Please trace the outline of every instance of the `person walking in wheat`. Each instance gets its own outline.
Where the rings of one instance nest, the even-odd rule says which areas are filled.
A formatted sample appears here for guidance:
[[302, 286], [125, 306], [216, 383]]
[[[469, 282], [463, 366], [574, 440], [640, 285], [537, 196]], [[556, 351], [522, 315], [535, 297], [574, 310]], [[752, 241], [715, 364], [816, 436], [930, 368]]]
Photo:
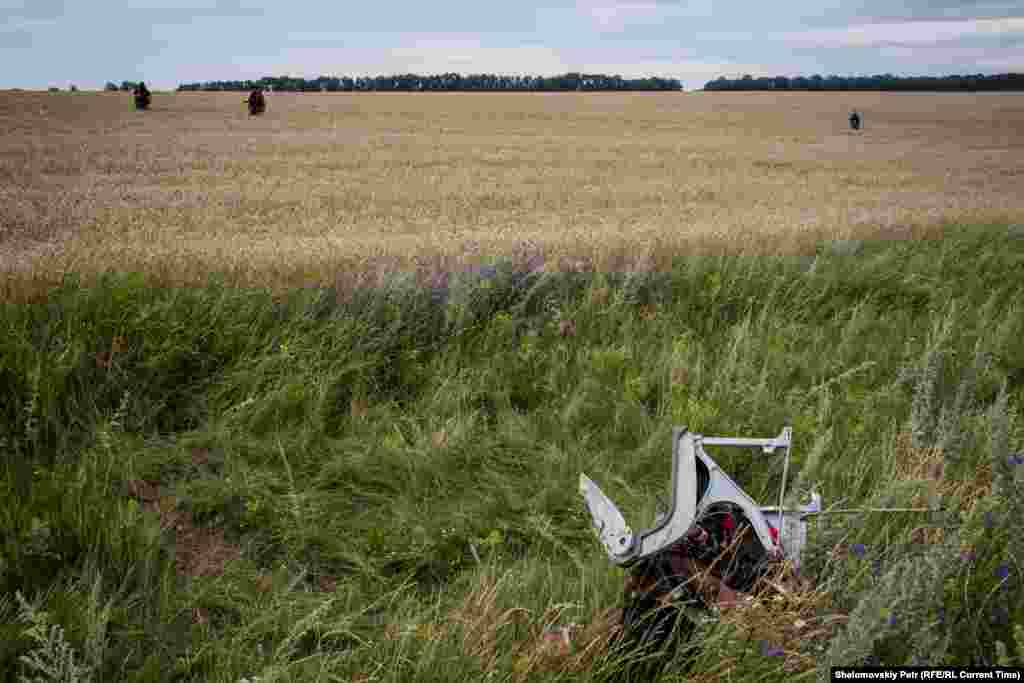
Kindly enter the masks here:
[[151, 94], [143, 81], [140, 81], [133, 91], [134, 102], [137, 110], [144, 110], [148, 109], [151, 103]]
[[266, 103], [262, 87], [256, 87], [250, 94], [247, 100], [248, 109], [251, 116], [259, 115], [265, 112], [266, 108]]

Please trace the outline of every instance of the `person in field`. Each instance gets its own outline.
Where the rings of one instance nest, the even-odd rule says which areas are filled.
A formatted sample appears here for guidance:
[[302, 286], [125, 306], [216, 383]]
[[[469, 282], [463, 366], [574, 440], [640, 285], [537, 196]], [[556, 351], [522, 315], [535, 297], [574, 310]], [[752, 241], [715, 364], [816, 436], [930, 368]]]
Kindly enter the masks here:
[[133, 91], [135, 105], [137, 110], [144, 110], [148, 109], [151, 103], [151, 94], [143, 81], [140, 81]]
[[252, 90], [247, 100], [248, 109], [251, 116], [259, 115], [265, 112], [266, 108], [266, 102], [262, 87], [258, 87]]
[[861, 117], [857, 111], [853, 111], [849, 117], [849, 121], [851, 129], [855, 131], [859, 130], [861, 126]]

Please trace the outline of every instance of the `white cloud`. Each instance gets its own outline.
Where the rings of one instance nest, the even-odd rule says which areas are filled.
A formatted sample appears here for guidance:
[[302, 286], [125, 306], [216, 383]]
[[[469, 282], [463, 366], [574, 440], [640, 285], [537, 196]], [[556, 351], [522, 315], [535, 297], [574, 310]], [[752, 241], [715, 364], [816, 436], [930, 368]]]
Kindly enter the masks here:
[[717, 41], [728, 42], [746, 42], [755, 40], [755, 33], [748, 31], [701, 31], [694, 34], [695, 39], [699, 41], [708, 41], [713, 42]]
[[944, 44], [945, 45], [887, 46], [879, 48], [879, 54], [893, 59], [914, 60], [935, 64], [946, 64], [962, 66], [969, 63], [972, 73], [977, 67], [1015, 71], [1024, 70], [1024, 47], [996, 48], [966, 47]]
[[417, 38], [407, 36], [400, 47], [381, 49], [334, 47], [288, 47], [271, 56], [239, 56], [234, 61], [236, 68], [244, 71], [244, 77], [257, 78], [269, 73], [314, 76], [320, 74], [335, 74], [355, 77], [383, 75], [397, 73], [437, 74], [446, 72], [469, 73], [497, 73], [507, 75], [523, 75], [565, 73], [574, 69], [555, 49], [539, 46], [486, 46], [475, 40]]
[[49, 26], [55, 25], [59, 23], [59, 19], [22, 19], [0, 26], [0, 31], [26, 31], [37, 30]]
[[777, 37], [791, 44], [819, 47], [863, 47], [887, 44], [925, 44], [969, 38], [998, 36], [1024, 32], [1024, 17], [959, 21], [938, 21], [856, 25], [847, 28], [825, 29], [778, 34]]
[[661, 4], [647, 0], [627, 0], [623, 2], [613, 2], [609, 0], [576, 0], [576, 13], [589, 19], [595, 28], [602, 32], [618, 32], [631, 25], [660, 25], [675, 19], [685, 17], [710, 17], [712, 9], [710, 0], [696, 0], [683, 6]]
[[1024, 54], [1019, 54], [1015, 56], [1009, 56], [1005, 58], [987, 58], [979, 59], [974, 65], [978, 67], [1009, 72], [1019, 72], [1024, 71]]
[[626, 23], [648, 22], [658, 19], [662, 14], [657, 4], [649, 2], [630, 2], [611, 4], [580, 0], [577, 4], [577, 10], [587, 15], [599, 26], [603, 28], [622, 28]]
[[512, 75], [565, 72], [571, 69], [557, 49], [540, 46], [487, 46], [476, 40], [466, 39], [428, 39], [417, 40], [412, 46], [390, 49], [388, 59], [398, 70], [416, 73], [468, 72], [481, 73], [498, 73]]
[[345, 32], [339, 31], [292, 31], [283, 35], [288, 42], [297, 43], [307, 43], [336, 42], [341, 43], [349, 37]]

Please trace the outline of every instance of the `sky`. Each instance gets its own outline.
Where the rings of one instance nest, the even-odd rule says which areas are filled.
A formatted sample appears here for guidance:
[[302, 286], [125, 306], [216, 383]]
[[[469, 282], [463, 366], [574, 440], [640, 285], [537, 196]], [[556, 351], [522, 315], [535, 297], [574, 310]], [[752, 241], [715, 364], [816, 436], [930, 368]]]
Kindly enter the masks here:
[[570, 72], [602, 73], [630, 78], [652, 76], [679, 79], [688, 91], [720, 76], [868, 75], [890, 73], [902, 76], [1024, 72], [1024, 0], [787, 0], [781, 3], [686, 0], [436, 0], [432, 1], [364, 0], [179, 0], [0, 0], [0, 88], [43, 89], [49, 87], [99, 89], [108, 81], [144, 80], [154, 89], [172, 89], [181, 83], [287, 75], [314, 78], [320, 75], [356, 77], [402, 73], [492, 73], [510, 75], [552, 75]]

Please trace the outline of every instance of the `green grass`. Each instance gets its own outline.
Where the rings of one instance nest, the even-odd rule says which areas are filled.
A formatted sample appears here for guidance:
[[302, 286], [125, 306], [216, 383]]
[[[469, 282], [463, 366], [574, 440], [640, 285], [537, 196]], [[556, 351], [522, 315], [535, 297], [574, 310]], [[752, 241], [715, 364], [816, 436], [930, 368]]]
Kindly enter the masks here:
[[[622, 580], [594, 539], [576, 488], [580, 470], [600, 481], [637, 525], [649, 521], [668, 481], [671, 427], [682, 424], [706, 434], [771, 436], [791, 423], [795, 440], [789, 486], [795, 497], [817, 488], [829, 504], [844, 507], [937, 503], [954, 513], [938, 521], [918, 515], [835, 516], [814, 524], [806, 569], [827, 604], [806, 619], [845, 615], [827, 635], [788, 639], [779, 657], [735, 620], [702, 626], [692, 676], [767, 680], [815, 677], [815, 667], [863, 661], [981, 663], [999, 645], [1002, 661], [1024, 663], [1024, 570], [1024, 468], [1006, 462], [1024, 443], [1024, 241], [1001, 226], [951, 226], [939, 241], [821, 245], [816, 258], [681, 257], [671, 272], [614, 274], [552, 273], [517, 283], [501, 262], [492, 280], [455, 275], [446, 304], [396, 275], [387, 288], [343, 298], [330, 289], [298, 292], [286, 300], [218, 283], [187, 291], [148, 287], [142, 276], [117, 274], [86, 290], [70, 278], [44, 302], [3, 305], [0, 315], [0, 453], [0, 671], [5, 679], [51, 672], [46, 680], [214, 681], [485, 680], [490, 666], [511, 681], [528, 658], [516, 646], [546, 622], [583, 622], [620, 599]], [[781, 472], [775, 464], [744, 466], [723, 452], [721, 459], [755, 498], [772, 503]], [[533, 680], [601, 680], [613, 663], [600, 659], [571, 673], [536, 673]], [[917, 458], [945, 463], [936, 482], [908, 476]], [[130, 495], [139, 480], [159, 485], [163, 500], [142, 505]], [[910, 540], [922, 524], [945, 525], [940, 539], [924, 544]]]

